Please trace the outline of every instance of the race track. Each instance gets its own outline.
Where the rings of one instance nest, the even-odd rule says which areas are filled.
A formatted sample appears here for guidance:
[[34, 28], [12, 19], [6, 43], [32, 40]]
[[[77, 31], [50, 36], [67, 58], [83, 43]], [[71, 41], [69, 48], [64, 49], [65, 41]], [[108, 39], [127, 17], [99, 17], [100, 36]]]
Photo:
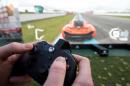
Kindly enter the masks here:
[[97, 35], [95, 39], [100, 43], [114, 43], [112, 44], [117, 43], [130, 43], [130, 33], [129, 36], [128, 41], [123, 42], [125, 41], [123, 41], [115, 40], [110, 38], [109, 33], [112, 28], [119, 28], [123, 30], [128, 30], [129, 34], [130, 32], [130, 20], [128, 19], [117, 17], [108, 16], [98, 15], [87, 15], [83, 14], [83, 17], [91, 24], [96, 28]]

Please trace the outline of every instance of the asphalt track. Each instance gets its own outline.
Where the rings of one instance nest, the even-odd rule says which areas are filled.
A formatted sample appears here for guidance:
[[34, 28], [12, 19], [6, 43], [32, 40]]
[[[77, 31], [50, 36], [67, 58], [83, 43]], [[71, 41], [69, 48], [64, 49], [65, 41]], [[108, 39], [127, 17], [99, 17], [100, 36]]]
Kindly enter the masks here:
[[128, 30], [130, 36], [130, 20], [128, 19], [117, 17], [110, 16], [96, 15], [87, 15], [83, 14], [83, 17], [91, 24], [96, 28], [97, 35], [95, 39], [97, 41], [100, 43], [106, 44], [110, 44], [123, 43], [130, 43], [130, 37], [129, 35], [128, 41], [124, 42], [123, 41], [115, 40], [110, 38], [109, 33], [112, 28], [119, 28], [123, 30]]

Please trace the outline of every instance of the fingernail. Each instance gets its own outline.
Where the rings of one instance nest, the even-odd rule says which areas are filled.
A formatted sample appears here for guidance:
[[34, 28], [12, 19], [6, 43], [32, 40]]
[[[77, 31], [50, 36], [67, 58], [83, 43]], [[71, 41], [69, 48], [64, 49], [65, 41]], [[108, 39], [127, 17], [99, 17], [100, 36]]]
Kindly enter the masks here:
[[60, 56], [61, 57], [57, 57], [56, 60], [57, 61], [65, 62], [66, 61], [65, 58]]
[[30, 48], [28, 49], [33, 48], [33, 45], [30, 43], [26, 43], [28, 44], [24, 44], [25, 48]]

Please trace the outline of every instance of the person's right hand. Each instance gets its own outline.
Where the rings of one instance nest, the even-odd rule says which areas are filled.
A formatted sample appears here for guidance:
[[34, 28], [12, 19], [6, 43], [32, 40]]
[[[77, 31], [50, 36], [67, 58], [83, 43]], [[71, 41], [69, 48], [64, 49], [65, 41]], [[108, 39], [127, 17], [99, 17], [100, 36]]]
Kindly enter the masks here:
[[78, 71], [77, 76], [72, 86], [94, 86], [92, 78], [91, 69], [90, 62], [88, 58], [82, 56], [76, 55], [74, 55], [74, 57], [76, 61], [78, 64], [79, 69], [78, 69], [77, 73]]
[[[71, 85], [74, 86], [93, 86], [93, 82], [91, 72], [90, 62], [88, 58], [77, 55], [74, 55], [74, 57], [75, 59], [78, 64], [78, 69], [76, 78], [73, 84]], [[63, 86], [66, 72], [66, 61], [64, 57], [58, 57], [53, 63], [49, 71], [49, 74], [47, 79], [44, 85], [42, 86]]]

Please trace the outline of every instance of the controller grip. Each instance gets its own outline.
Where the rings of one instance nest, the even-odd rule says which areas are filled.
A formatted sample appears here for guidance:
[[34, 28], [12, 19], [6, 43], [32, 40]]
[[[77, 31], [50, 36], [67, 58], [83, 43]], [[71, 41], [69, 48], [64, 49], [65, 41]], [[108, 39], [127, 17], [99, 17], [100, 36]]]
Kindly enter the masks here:
[[29, 57], [27, 53], [23, 54], [22, 54], [16, 63], [15, 63], [11, 73], [11, 76], [22, 76], [27, 74], [27, 66], [29, 62], [27, 61], [29, 61]]

